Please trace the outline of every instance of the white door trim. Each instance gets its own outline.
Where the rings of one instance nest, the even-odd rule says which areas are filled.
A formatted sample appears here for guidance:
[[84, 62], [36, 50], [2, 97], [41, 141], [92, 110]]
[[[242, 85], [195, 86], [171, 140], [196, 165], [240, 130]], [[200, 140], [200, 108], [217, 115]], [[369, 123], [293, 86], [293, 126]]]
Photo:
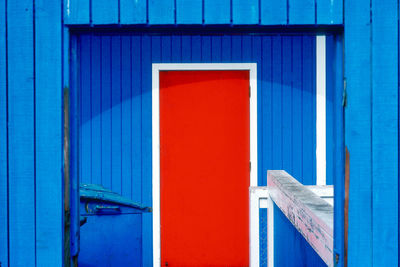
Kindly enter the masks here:
[[250, 74], [250, 91], [251, 97], [249, 98], [250, 104], [250, 159], [251, 163], [250, 182], [250, 186], [258, 186], [257, 171], [258, 169], [257, 164], [257, 63], [191, 63], [173, 64], [167, 63], [165, 64], [152, 64], [152, 186], [153, 216], [153, 266], [161, 266], [161, 248], [160, 225], [160, 140], [159, 97], [159, 72], [165, 70], [249, 70]]

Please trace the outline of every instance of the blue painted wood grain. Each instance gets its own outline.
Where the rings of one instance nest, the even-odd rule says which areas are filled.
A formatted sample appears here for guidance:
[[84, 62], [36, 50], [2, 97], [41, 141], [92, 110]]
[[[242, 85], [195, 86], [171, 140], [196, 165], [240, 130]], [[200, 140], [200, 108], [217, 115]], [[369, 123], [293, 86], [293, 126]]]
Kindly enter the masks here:
[[293, 25], [300, 24], [315, 24], [315, 0], [289, 0], [289, 5], [288, 3], [289, 8], [288, 12], [289, 24]]
[[91, 0], [91, 9], [92, 7], [91, 13], [92, 23], [95, 25], [114, 24], [118, 24], [119, 22], [119, 1], [99, 0]]
[[176, 0], [176, 23], [179, 24], [202, 24], [203, 20], [203, 1], [201, 0]]
[[131, 198], [132, 180], [132, 146], [131, 148], [132, 140], [132, 92], [132, 61], [131, 54], [132, 50], [131, 43], [131, 36], [122, 36], [121, 39], [121, 172], [122, 170], [121, 179], [121, 189], [122, 195]]
[[80, 65], [85, 67], [81, 67], [80, 80], [81, 84], [80, 97], [81, 126], [80, 131], [81, 138], [80, 142], [81, 150], [80, 178], [82, 183], [92, 183], [92, 169], [91, 136], [92, 129], [91, 128], [91, 105], [92, 101], [91, 94], [91, 52], [92, 54], [91, 48], [92, 40], [91, 35], [81, 35], [80, 60]]
[[234, 62], [242, 62], [242, 36], [240, 35], [235, 35], [233, 36], [232, 37], [232, 46], [231, 44], [232, 50], [232, 54], [231, 61]]
[[111, 185], [111, 190], [120, 194], [122, 193], [122, 158], [121, 154], [122, 148], [121, 138], [122, 139], [121, 132], [122, 128], [121, 113], [121, 48], [121, 36], [112, 36], [111, 39], [111, 103], [112, 107], [111, 114], [111, 169], [112, 176]]
[[131, 57], [132, 93], [132, 101], [131, 112], [132, 120], [131, 124], [132, 130], [131, 129], [132, 139], [131, 145], [132, 157], [132, 178], [131, 199], [137, 202], [142, 203], [142, 129], [141, 123], [142, 119], [142, 96], [141, 92], [142, 84], [142, 78], [141, 73], [142, 66], [141, 55], [142, 49], [141, 36], [131, 36], [132, 47]]
[[211, 37], [209, 36], [203, 36], [201, 40], [201, 62], [205, 63], [210, 62], [211, 62], [212, 53], [211, 50]]
[[33, 18], [33, 3], [29, 0], [7, 2], [8, 60], [8, 81], [9, 151], [9, 266], [36, 266], [36, 229], [35, 206], [36, 202], [35, 189], [35, 138], [34, 131], [35, 127], [34, 88], [34, 28], [32, 24]]
[[399, 264], [399, 257], [398, 252], [399, 246], [398, 231], [399, 227], [398, 210], [399, 203], [398, 178], [398, 158], [399, 154], [398, 147], [398, 115], [399, 107], [398, 88], [399, 84], [398, 71], [399, 66], [398, 43], [398, 28], [393, 26], [398, 23], [398, 0], [372, 0], [372, 95], [373, 106], [372, 111], [372, 187], [373, 191], [372, 198], [372, 233], [373, 239], [372, 252], [372, 265], [395, 266]]
[[0, 160], [0, 184], [0, 261], [6, 266], [8, 266], [8, 193], [8, 162], [7, 119], [7, 66], [6, 56], [7, 57], [6, 45], [7, 40], [6, 35], [6, 2], [2, 1], [0, 4]]
[[91, 68], [91, 76], [90, 74], [91, 82], [91, 143], [91, 164], [92, 168], [91, 173], [91, 183], [96, 184], [101, 184], [101, 166], [98, 164], [101, 163], [102, 153], [101, 145], [102, 141], [101, 136], [101, 94], [102, 90], [101, 77], [101, 37], [97, 35], [93, 35], [91, 41], [91, 60], [90, 64]]
[[258, 24], [259, 20], [259, 0], [233, 0], [232, 3], [232, 20], [233, 24], [241, 25], [250, 24]]
[[317, 12], [316, 11], [317, 17], [316, 23], [322, 25], [326, 24], [327, 25], [332, 24], [330, 25], [337, 24], [343, 24], [343, 2], [345, 1], [331, 0], [316, 0]]
[[230, 0], [203, 0], [204, 2], [204, 23], [207, 24], [230, 24], [231, 22], [231, 7]]
[[91, 20], [90, 0], [66, 0], [68, 1], [63, 1], [64, 7], [63, 5], [64, 11], [64, 23], [68, 25], [81, 24], [86, 24], [86, 25], [91, 23], [90, 18]]
[[[141, 122], [142, 140], [142, 164], [141, 169], [142, 173], [142, 204], [148, 206], [152, 206], [152, 125], [151, 121], [152, 115], [152, 108], [151, 110], [152, 100], [151, 88], [152, 75], [150, 71], [152, 62], [156, 62], [160, 60], [160, 55], [156, 54], [159, 50], [160, 44], [159, 39], [148, 36], [142, 36], [142, 53], [141, 55], [142, 69], [147, 69], [148, 71], [141, 71], [142, 87], [141, 86], [142, 101], [142, 113], [141, 111], [142, 118]], [[152, 242], [153, 238], [152, 233], [152, 214], [146, 213], [142, 215], [143, 234], [142, 238], [143, 250], [143, 266], [152, 266], [153, 262], [152, 253], [153, 249]]]
[[316, 177], [315, 162], [316, 158], [315, 149], [315, 119], [316, 121], [315, 108], [316, 104], [315, 99], [315, 78], [313, 73], [315, 62], [314, 50], [315, 38], [307, 36], [305, 36], [302, 41], [303, 51], [303, 67], [312, 70], [310, 71], [303, 71], [302, 103], [303, 107], [302, 113], [303, 119], [303, 151], [304, 169], [310, 170], [306, 172], [303, 172], [302, 183], [304, 184], [311, 185], [316, 183], [315, 175]]
[[211, 61], [214, 62], [221, 62], [222, 58], [222, 37], [220, 36], [212, 36], [211, 43]]
[[[338, 111], [336, 111], [335, 101], [336, 85], [336, 80], [337, 78], [335, 74], [337, 65], [335, 65], [336, 59], [336, 47], [335, 49], [336, 43], [335, 36], [331, 35], [326, 35], [326, 62], [331, 62], [330, 64], [326, 64], [326, 147], [327, 151], [334, 151], [336, 143], [335, 132], [336, 129], [335, 124], [336, 123], [335, 116]], [[326, 153], [326, 184], [333, 184], [333, 176], [335, 172], [334, 168], [336, 168], [335, 163], [337, 159], [335, 153]]]
[[345, 45], [345, 75], [347, 83], [347, 104], [345, 114], [345, 141], [350, 154], [350, 184], [349, 195], [352, 196], [349, 202], [348, 259], [348, 266], [372, 266], [372, 199], [372, 168], [371, 163], [372, 159], [371, 148], [372, 141], [371, 130], [372, 129], [371, 112], [371, 69], [367, 66], [371, 66], [371, 46], [370, 1], [355, 0], [345, 2], [346, 31], [344, 35]]
[[264, 0], [260, 0], [260, 19], [261, 25], [283, 25], [287, 24], [288, 18], [287, 2], [285, 1], [276, 1]]
[[149, 24], [174, 24], [175, 22], [175, 1], [173, 0], [165, 0], [161, 1], [153, 0], [148, 0], [148, 14]]
[[143, 24], [147, 23], [147, 0], [120, 0], [120, 23], [123, 24]]
[[61, 148], [63, 143], [62, 124], [62, 44], [62, 35], [61, 6], [56, 1], [50, 2], [43, 0], [36, 0], [35, 5], [35, 59], [35, 107], [35, 121], [36, 189], [35, 195], [36, 199], [36, 266], [62, 266], [63, 256], [63, 224], [63, 198], [62, 153]]
[[102, 68], [101, 73], [101, 107], [102, 111], [101, 122], [101, 140], [102, 144], [101, 151], [102, 149], [101, 158], [101, 182], [104, 187], [111, 189], [112, 182], [112, 162], [111, 158], [112, 148], [112, 143], [111, 145], [112, 137], [110, 129], [112, 128], [111, 121], [112, 102], [111, 89], [111, 36], [101, 36], [101, 64]]
[[282, 39], [282, 98], [281, 106], [282, 110], [282, 121], [284, 122], [282, 125], [282, 154], [283, 158], [282, 163], [283, 169], [289, 173], [293, 173], [293, 153], [292, 155], [293, 147], [293, 138], [292, 140], [293, 132], [293, 116], [292, 109], [293, 103], [292, 96], [293, 98], [292, 79], [293, 74], [292, 71], [292, 36], [283, 36]]
[[273, 36], [272, 39], [271, 49], [272, 53], [272, 83], [271, 88], [272, 110], [271, 122], [270, 124], [272, 128], [272, 169], [283, 169], [283, 153], [282, 148], [283, 144], [282, 135], [282, 123], [283, 125], [282, 116], [283, 109], [282, 104], [282, 60], [283, 62], [282, 53], [282, 36]]

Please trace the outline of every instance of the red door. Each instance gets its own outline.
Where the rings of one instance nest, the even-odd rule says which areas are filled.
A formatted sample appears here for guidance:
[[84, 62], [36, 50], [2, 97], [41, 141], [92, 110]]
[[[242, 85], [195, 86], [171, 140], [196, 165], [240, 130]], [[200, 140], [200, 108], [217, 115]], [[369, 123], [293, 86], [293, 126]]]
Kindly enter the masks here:
[[248, 266], [249, 260], [249, 200], [248, 189], [250, 182], [250, 172], [249, 168], [250, 148], [249, 71], [160, 71], [160, 146], [161, 242], [161, 266]]

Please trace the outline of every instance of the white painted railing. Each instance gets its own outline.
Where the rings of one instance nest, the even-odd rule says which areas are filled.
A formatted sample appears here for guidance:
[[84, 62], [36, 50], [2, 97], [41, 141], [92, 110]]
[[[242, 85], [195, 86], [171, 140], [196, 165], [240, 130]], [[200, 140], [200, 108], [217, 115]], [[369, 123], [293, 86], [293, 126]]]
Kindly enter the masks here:
[[264, 208], [268, 208], [267, 235], [267, 259], [269, 267], [274, 266], [274, 202], [285, 215], [324, 261], [329, 266], [333, 266], [333, 186], [305, 186], [300, 183], [294, 178], [284, 171], [277, 170], [275, 171], [268, 171], [268, 187], [249, 187], [250, 197], [250, 267], [258, 267], [260, 264], [260, 239], [259, 235], [260, 231], [259, 227], [260, 209]]

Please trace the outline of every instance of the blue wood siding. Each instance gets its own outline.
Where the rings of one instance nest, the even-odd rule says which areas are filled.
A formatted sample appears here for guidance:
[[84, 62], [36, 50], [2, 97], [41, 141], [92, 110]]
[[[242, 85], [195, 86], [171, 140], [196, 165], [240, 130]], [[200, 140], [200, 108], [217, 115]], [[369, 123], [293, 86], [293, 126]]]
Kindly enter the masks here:
[[141, 0], [137, 1], [123, 0], [117, 1], [95, 0], [70, 0], [64, 2], [65, 23], [71, 25], [137, 24], [162, 25], [186, 24], [201, 25], [231, 24], [236, 25], [343, 25], [343, 1], [337, 0], [293, 0], [287, 1], [265, 0], [178, 0]]
[[[258, 69], [258, 103], [259, 185], [266, 185], [266, 170], [271, 169], [285, 169], [304, 184], [316, 184], [315, 145], [316, 102], [315, 91], [315, 36], [309, 35], [186, 35], [108, 34], [87, 33], [79, 35], [79, 56], [81, 112], [80, 143], [80, 175], [82, 183], [99, 183], [130, 198], [150, 206], [152, 205], [151, 194], [152, 165], [151, 160], [151, 63], [230, 62], [256, 62]], [[152, 262], [151, 214], [143, 215], [143, 261], [148, 263]], [[328, 165], [334, 164], [333, 156], [334, 148], [327, 148], [332, 160]], [[331, 113], [335, 112], [332, 106]]]

